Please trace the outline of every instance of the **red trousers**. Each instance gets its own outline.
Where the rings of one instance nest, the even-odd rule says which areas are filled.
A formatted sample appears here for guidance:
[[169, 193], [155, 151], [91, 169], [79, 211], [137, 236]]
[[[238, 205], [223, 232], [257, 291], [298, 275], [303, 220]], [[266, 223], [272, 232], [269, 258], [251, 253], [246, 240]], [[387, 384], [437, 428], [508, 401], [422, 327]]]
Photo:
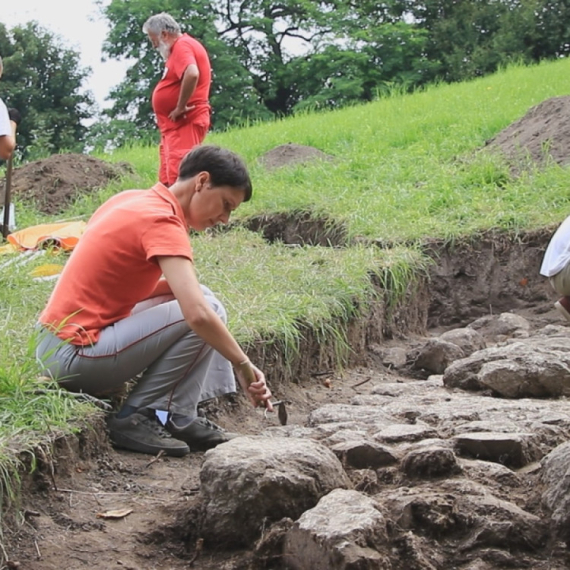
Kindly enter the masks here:
[[161, 139], [159, 149], [160, 158], [159, 181], [167, 186], [171, 186], [177, 180], [179, 166], [182, 159], [191, 149], [203, 142], [209, 129], [209, 125], [203, 123], [185, 122], [181, 122], [179, 127], [165, 131], [161, 131]]

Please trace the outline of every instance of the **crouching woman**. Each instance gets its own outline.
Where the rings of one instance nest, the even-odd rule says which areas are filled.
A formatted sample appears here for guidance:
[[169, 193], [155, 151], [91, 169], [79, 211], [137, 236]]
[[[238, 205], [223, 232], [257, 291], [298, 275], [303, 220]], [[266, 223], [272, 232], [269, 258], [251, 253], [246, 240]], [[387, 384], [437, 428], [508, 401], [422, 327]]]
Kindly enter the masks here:
[[[45, 371], [65, 389], [97, 396], [117, 389], [133, 378], [139, 378], [120, 410], [106, 419], [111, 441], [118, 447], [144, 453], [183, 456], [191, 450], [206, 450], [234, 436], [197, 414], [198, 402], [235, 390], [234, 373], [253, 406], [264, 405], [271, 411], [270, 393], [263, 372], [252, 364], [227, 328], [225, 310], [213, 293], [199, 283], [194, 268], [194, 257], [188, 233], [190, 229], [201, 231], [220, 223], [227, 224], [233, 210], [251, 197], [252, 187], [248, 172], [242, 160], [232, 151], [209, 145], [195, 147], [180, 163], [178, 180], [169, 188], [160, 183], [147, 190], [128, 190], [115, 195], [97, 209], [69, 259], [39, 319], [36, 355]], [[164, 427], [156, 415], [157, 410], [168, 411]]]

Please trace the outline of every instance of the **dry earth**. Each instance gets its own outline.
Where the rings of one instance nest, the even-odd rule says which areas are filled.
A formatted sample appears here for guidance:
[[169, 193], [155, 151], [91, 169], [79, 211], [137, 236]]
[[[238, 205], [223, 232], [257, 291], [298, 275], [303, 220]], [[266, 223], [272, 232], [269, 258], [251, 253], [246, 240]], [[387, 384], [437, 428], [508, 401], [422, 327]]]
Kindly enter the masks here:
[[[406, 435], [385, 436], [381, 443], [397, 459], [388, 465], [352, 465], [343, 453], [336, 451], [356, 491], [380, 501], [392, 497], [392, 508], [382, 507], [389, 522], [386, 565], [340, 562], [329, 569], [383, 568], [395, 570], [492, 570], [501, 568], [559, 570], [570, 567], [570, 558], [565, 543], [550, 528], [550, 515], [542, 500], [541, 458], [566, 437], [564, 429], [521, 467], [503, 458], [480, 461], [456, 447], [446, 447], [466, 419], [460, 412], [476, 405], [479, 421], [500, 422], [484, 415], [505, 405], [514, 419], [529, 404], [545, 416], [565, 416], [566, 398], [508, 400], [491, 391], [469, 393], [444, 386], [440, 376], [416, 365], [425, 343], [452, 329], [461, 329], [480, 318], [505, 313], [524, 317], [528, 325], [524, 336], [531, 337], [548, 325], [568, 326], [552, 308], [555, 295], [538, 275], [539, 263], [553, 228], [511, 239], [508, 235], [489, 233], [452, 247], [433, 242], [426, 246], [437, 260], [428, 279], [390, 316], [380, 310], [368, 318], [379, 321], [356, 347], [350, 369], [341, 372], [327, 369], [327, 359], [304, 355], [297, 364], [303, 369], [298, 382], [283, 380], [276, 367], [268, 377], [276, 398], [288, 400], [288, 423], [282, 428], [276, 416], [249, 409], [241, 395], [209, 403], [203, 408], [209, 417], [230, 430], [253, 435], [307, 437], [333, 449], [343, 428], [327, 428], [322, 413], [345, 403], [362, 412], [375, 402], [378, 418], [391, 408]], [[134, 570], [199, 568], [205, 570], [288, 569], [282, 554], [287, 525], [268, 520], [258, 540], [244, 548], [227, 548], [223, 540], [202, 534], [203, 508], [200, 473], [206, 454], [194, 453], [183, 459], [144, 456], [115, 450], [109, 446], [101, 414], [77, 436], [57, 440], [31, 476], [24, 476], [21, 503], [4, 512], [0, 569], [42, 570], [123, 568]], [[485, 532], [475, 532], [461, 512], [451, 516], [442, 506], [452, 502], [457, 481], [481, 484], [497, 499], [517, 507], [547, 530], [536, 540], [505, 520], [491, 520]], [[543, 124], [568, 103], [566, 98], [542, 104], [489, 143], [507, 152], [524, 142], [531, 155], [538, 148], [537, 160], [544, 158]], [[422, 474], [403, 459], [438, 439], [439, 448], [453, 449], [454, 467], [447, 472]], [[297, 239], [318, 243], [319, 228], [292, 219], [268, 220], [273, 236], [294, 234]], [[407, 519], [396, 516], [398, 492], [418, 496]], [[500, 346], [521, 336], [520, 327], [486, 339], [488, 346]], [[429, 429], [417, 437], [418, 417], [430, 413], [438, 438]], [[551, 133], [548, 140], [551, 150], [568, 143], [570, 132]], [[445, 402], [456, 407], [457, 414], [445, 430], [441, 424]], [[61, 206], [55, 202], [49, 207], [54, 213]], [[537, 133], [529, 139], [521, 139], [524, 133]], [[556, 425], [570, 427], [570, 419]], [[16, 169], [15, 180], [25, 173]], [[268, 359], [277, 362], [278, 353]], [[64, 167], [70, 176], [75, 170]]]

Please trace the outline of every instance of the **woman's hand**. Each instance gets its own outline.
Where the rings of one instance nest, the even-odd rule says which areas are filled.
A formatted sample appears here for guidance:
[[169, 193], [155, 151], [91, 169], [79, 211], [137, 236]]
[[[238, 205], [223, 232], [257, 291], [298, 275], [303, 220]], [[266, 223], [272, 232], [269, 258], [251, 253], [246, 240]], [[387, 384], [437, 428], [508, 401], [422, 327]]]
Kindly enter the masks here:
[[245, 360], [238, 365], [234, 366], [236, 376], [240, 384], [246, 395], [254, 407], [263, 406], [270, 412], [274, 410], [270, 400], [272, 395], [266, 384], [265, 376], [262, 371], [253, 365], [249, 360]]

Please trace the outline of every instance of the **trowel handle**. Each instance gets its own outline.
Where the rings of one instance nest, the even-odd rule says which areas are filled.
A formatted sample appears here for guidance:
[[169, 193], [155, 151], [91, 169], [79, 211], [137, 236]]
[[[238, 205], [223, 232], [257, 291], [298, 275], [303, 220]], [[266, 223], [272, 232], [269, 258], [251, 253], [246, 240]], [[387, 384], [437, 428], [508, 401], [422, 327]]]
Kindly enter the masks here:
[[[257, 377], [256, 377], [254, 372], [250, 361], [246, 360], [238, 365], [237, 368], [238, 372], [242, 377], [247, 385], [248, 386], [257, 381]], [[263, 403], [258, 404], [266, 408], [266, 402], [261, 402]]]

